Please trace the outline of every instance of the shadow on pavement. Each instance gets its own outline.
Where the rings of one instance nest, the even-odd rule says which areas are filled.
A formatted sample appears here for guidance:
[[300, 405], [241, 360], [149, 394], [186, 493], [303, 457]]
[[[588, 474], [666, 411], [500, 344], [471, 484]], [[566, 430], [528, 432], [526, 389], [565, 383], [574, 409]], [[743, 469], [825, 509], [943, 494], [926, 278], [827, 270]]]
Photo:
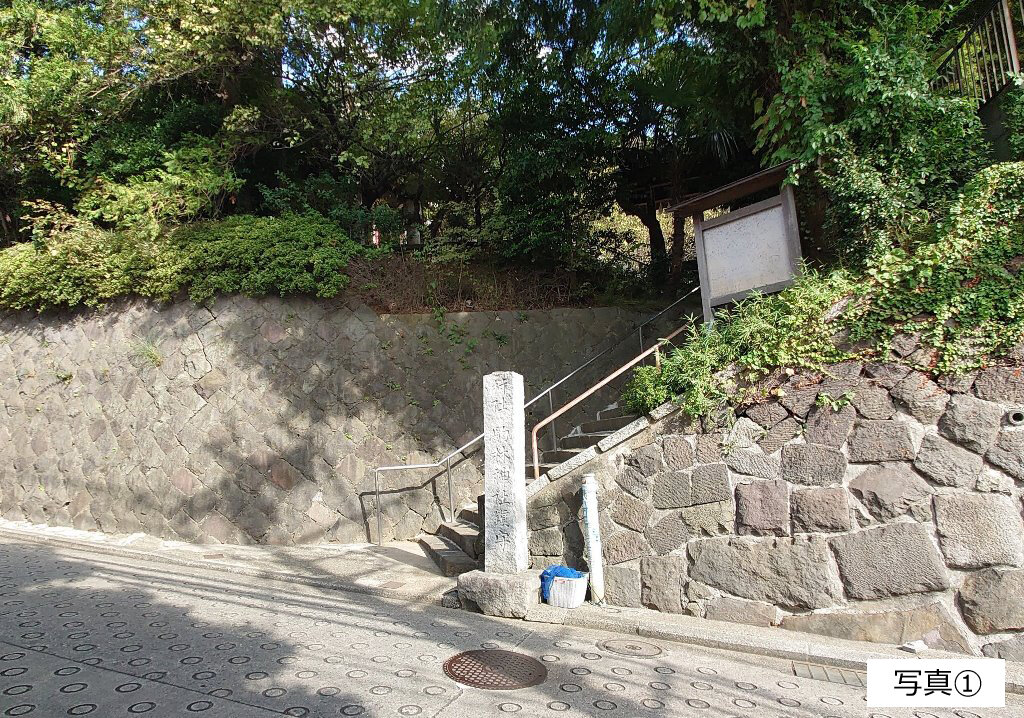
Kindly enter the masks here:
[[[767, 715], [756, 705], [793, 718], [834, 715], [809, 705], [785, 703], [771, 695], [788, 693], [763, 682], [764, 676], [784, 677], [766, 670], [762, 659], [666, 645], [665, 655], [655, 660], [618, 655], [597, 645], [618, 635], [505, 620], [422, 604], [403, 604], [373, 596], [319, 591], [310, 588], [67, 552], [40, 545], [0, 543], [0, 707], [7, 711], [19, 705], [36, 705], [35, 715], [186, 716], [195, 713], [223, 716], [441, 715], [493, 715], [521, 712], [525, 715], [646, 716], [667, 715]], [[518, 650], [541, 660], [550, 673], [542, 685], [518, 691], [484, 691], [461, 686], [444, 676], [441, 663], [458, 652], [483, 648]], [[835, 709], [834, 716], [852, 716], [849, 700], [845, 709]]]

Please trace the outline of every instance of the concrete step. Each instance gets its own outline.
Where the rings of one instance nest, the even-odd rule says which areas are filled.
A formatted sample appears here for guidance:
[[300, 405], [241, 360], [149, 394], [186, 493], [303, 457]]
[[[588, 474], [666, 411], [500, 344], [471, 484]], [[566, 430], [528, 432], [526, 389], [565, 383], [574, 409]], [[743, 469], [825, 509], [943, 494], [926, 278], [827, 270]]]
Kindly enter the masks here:
[[460, 521], [476, 526], [478, 528], [482, 528], [483, 525], [480, 507], [476, 504], [468, 504], [459, 510], [457, 517]]
[[453, 543], [464, 553], [473, 559], [479, 559], [482, 552], [481, 532], [478, 527], [459, 522], [448, 522], [440, 525], [437, 534]]
[[547, 464], [558, 464], [572, 458], [586, 447], [581, 448], [567, 448], [556, 451], [546, 451], [541, 453], [541, 460]]
[[597, 419], [610, 419], [626, 417], [628, 416], [634, 418], [636, 417], [629, 409], [620, 406], [616, 404], [608, 407], [598, 412]]
[[417, 539], [419, 543], [445, 576], [453, 577], [479, 568], [477, 562], [448, 540], [440, 536], [430, 535], [422, 535]]
[[595, 445], [601, 440], [613, 432], [594, 432], [596, 433], [578, 434], [563, 437], [559, 442], [559, 446], [563, 449], [585, 449]]
[[602, 419], [583, 423], [580, 428], [582, 433], [613, 432], [625, 426], [638, 418], [634, 415], [626, 415], [621, 417]]

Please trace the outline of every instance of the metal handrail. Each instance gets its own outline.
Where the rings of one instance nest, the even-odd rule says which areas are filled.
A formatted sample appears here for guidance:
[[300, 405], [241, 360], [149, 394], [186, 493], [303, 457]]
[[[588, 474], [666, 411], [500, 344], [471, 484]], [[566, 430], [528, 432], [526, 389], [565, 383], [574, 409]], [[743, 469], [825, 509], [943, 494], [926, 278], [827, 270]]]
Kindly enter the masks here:
[[377, 545], [382, 544], [379, 476], [381, 472], [409, 470], [432, 469], [440, 468], [442, 465], [446, 465], [449, 505], [451, 520], [454, 520], [454, 500], [451, 479], [451, 459], [483, 439], [484, 434], [482, 433], [470, 441], [433, 464], [415, 464], [395, 466], [387, 466], [377, 467], [374, 472], [375, 507], [377, 531]]
[[[643, 351], [643, 328], [657, 320], [670, 310], [700, 290], [700, 286], [698, 285], [669, 305], [637, 326], [616, 343], [610, 346], [550, 386], [524, 405], [524, 408], [528, 408], [534, 403], [546, 395], [549, 403], [549, 412], [554, 412], [552, 391], [563, 383], [620, 345], [635, 332], [639, 333], [640, 350]], [[557, 450], [557, 433], [553, 422], [550, 422], [550, 429], [553, 449]]]
[[667, 312], [700, 290], [698, 285], [667, 307], [638, 325], [615, 344], [607, 348], [587, 361], [540, 393], [524, 405], [525, 409], [578, 373], [612, 350], [616, 348], [635, 332], [639, 332], [641, 351], [643, 347], [643, 328], [655, 321]]
[[[378, 546], [382, 543], [381, 535], [380, 485], [379, 481], [380, 473], [410, 470], [437, 469], [446, 466], [450, 519], [454, 521], [455, 515], [451, 471], [451, 463], [454, 458], [482, 440], [485, 434], [481, 433], [465, 444], [434, 463], [382, 466], [374, 468], [374, 483], [377, 542]], [[640, 344], [643, 349], [643, 328], [652, 323], [699, 290], [697, 286], [654, 315], [632, 329], [617, 342], [611, 345], [551, 385], [524, 404], [524, 409], [528, 408], [545, 396], [548, 397], [550, 411], [554, 412], [552, 391], [608, 353], [619, 346], [636, 332], [640, 332]], [[557, 449], [557, 439], [552, 422], [544, 422], [551, 423], [552, 436]]]
[[[935, 89], [954, 88], [961, 95], [984, 105], [1010, 83], [1012, 75], [1020, 73], [1020, 63], [1015, 30], [1009, 0], [996, 0], [952, 49], [936, 71], [937, 78], [932, 83]], [[1024, 21], [1024, 0], [1019, 0], [1022, 21]]]
[[534, 480], [540, 479], [539, 464], [539, 457], [537, 437], [538, 430], [580, 403], [623, 373], [642, 361], [652, 354], [656, 354], [656, 362], [660, 369], [660, 349], [683, 331], [691, 325], [687, 324], [680, 327], [651, 347], [587, 390], [535, 425], [531, 433], [531, 441], [533, 457]]

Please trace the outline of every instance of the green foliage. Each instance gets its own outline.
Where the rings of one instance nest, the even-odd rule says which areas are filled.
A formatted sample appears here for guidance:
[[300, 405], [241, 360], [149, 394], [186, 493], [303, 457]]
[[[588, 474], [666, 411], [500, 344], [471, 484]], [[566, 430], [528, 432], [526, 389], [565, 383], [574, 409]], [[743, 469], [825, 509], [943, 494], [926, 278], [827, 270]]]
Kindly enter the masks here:
[[500, 347], [506, 346], [510, 340], [509, 336], [506, 334], [498, 332], [488, 328], [483, 331], [482, 336], [483, 338], [492, 340]]
[[120, 182], [158, 168], [165, 155], [183, 143], [188, 145], [190, 138], [211, 136], [220, 127], [223, 109], [212, 102], [200, 103], [196, 99], [187, 97], [164, 108], [147, 108], [133, 116], [97, 129], [82, 155], [85, 176], [94, 178], [102, 176], [107, 182]]
[[[134, 286], [190, 286], [191, 256], [172, 243], [178, 226], [235, 215], [317, 215], [355, 242], [366, 243], [375, 227], [396, 250], [412, 235], [426, 238], [422, 256], [458, 269], [458, 296], [471, 260], [543, 267], [593, 296], [659, 291], [671, 265], [673, 283], [682, 283], [682, 256], [693, 241], [679, 232], [673, 243], [646, 200], [649, 187], [671, 187], [677, 198], [732, 181], [764, 161], [796, 158], [803, 172], [798, 181], [822, 188], [832, 243], [856, 269], [873, 256], [920, 243], [984, 155], [978, 119], [968, 102], [932, 93], [928, 83], [964, 2], [707, 0], [527, 0], [500, 4], [478, 0], [293, 0], [285, 4], [226, 0], [112, 0], [104, 3], [13, 0], [0, 7], [0, 246], [32, 240], [50, 254], [46, 260], [20, 249], [5, 259], [15, 282], [33, 282], [27, 263], [69, 268], [50, 288], [11, 290], [12, 301], [32, 305], [101, 302]], [[205, 292], [241, 283], [204, 269]], [[291, 269], [254, 286], [290, 287]], [[276, 260], [295, 267], [294, 247], [284, 247]], [[328, 287], [324, 272], [295, 286]], [[334, 265], [335, 258], [316, 255], [309, 266]]]
[[1003, 100], [1004, 104], [1005, 122], [1008, 133], [1008, 142], [1012, 160], [1024, 161], [1024, 77], [1018, 76], [1015, 80], [1015, 87], [1008, 92]]
[[395, 240], [403, 227], [402, 219], [397, 211], [385, 205], [379, 205], [366, 209], [358, 204], [358, 191], [355, 181], [338, 179], [329, 173], [325, 172], [307, 177], [301, 181], [295, 181], [281, 173], [276, 176], [277, 186], [272, 188], [261, 184], [259, 189], [263, 197], [265, 210], [275, 214], [316, 212], [344, 229], [350, 238], [369, 242], [372, 230], [377, 228], [385, 238]]
[[243, 182], [233, 174], [223, 147], [213, 140], [189, 135], [182, 146], [165, 153], [160, 167], [132, 176], [121, 182], [109, 182], [101, 177], [82, 196], [78, 205], [80, 218], [155, 238], [170, 223], [197, 218], [216, 209], [225, 194], [239, 190]]
[[[249, 295], [303, 293], [324, 297], [334, 297], [348, 282], [343, 272], [350, 258], [363, 252], [361, 245], [351, 242], [341, 229], [316, 215], [308, 214], [270, 218], [239, 216], [216, 222], [192, 225], [178, 230], [171, 239], [172, 245], [185, 259], [181, 280], [188, 283], [191, 297], [197, 301], [204, 301], [219, 293], [241, 292]], [[168, 296], [173, 285], [169, 284], [159, 294]]]
[[0, 307], [39, 310], [57, 306], [98, 306], [115, 297], [133, 295], [169, 299], [185, 288], [195, 301], [206, 301], [218, 293], [242, 292], [249, 295], [303, 293], [324, 297], [334, 296], [348, 283], [344, 270], [350, 258], [366, 250], [349, 240], [340, 228], [315, 214], [293, 215], [271, 218], [242, 215], [219, 221], [192, 224], [144, 243], [130, 233], [99, 229], [93, 224], [54, 208], [45, 227], [38, 225], [36, 243], [20, 243], [0, 251], [0, 275], [8, 279], [0, 285]]
[[56, 306], [98, 305], [114, 297], [132, 293], [140, 285], [147, 264], [146, 253], [119, 233], [102, 229], [53, 205], [35, 227], [35, 242], [19, 243], [0, 251], [0, 307], [19, 309], [43, 309]]
[[725, 403], [743, 401], [745, 388], [778, 369], [815, 368], [851, 357], [845, 346], [860, 346], [859, 357], [867, 359], [886, 358], [889, 340], [897, 333], [918, 333], [932, 360], [915, 368], [936, 374], [958, 373], [982, 366], [1018, 344], [1024, 336], [1024, 216], [1024, 163], [1006, 163], [987, 168], [968, 184], [941, 221], [922, 233], [923, 238], [907, 249], [898, 247], [871, 257], [865, 273], [867, 281], [843, 269], [824, 274], [810, 272], [778, 295], [750, 297], [719, 316], [712, 329], [693, 327], [680, 346], [663, 359], [660, 374], [648, 367], [636, 372], [623, 397], [635, 411], [648, 411], [665, 395], [676, 399], [693, 417], [707, 414]]
[[153, 367], [160, 367], [163, 363], [163, 357], [156, 342], [152, 339], [147, 337], [137, 337], [130, 347], [131, 355], [142, 364], [147, 364]]
[[827, 240], [856, 267], [873, 251], [908, 244], [919, 229], [942, 211], [961, 186], [982, 166], [988, 151], [974, 102], [935, 92], [929, 86], [933, 71], [933, 37], [946, 15], [917, 3], [868, 2], [827, 14], [796, 11], [791, 28], [792, 44], [777, 46], [780, 91], [757, 102], [765, 108], [756, 121], [758, 147], [772, 152], [772, 161], [796, 159], [802, 167], [819, 167], [818, 180], [828, 196]]
[[693, 416], [703, 416], [730, 399], [735, 399], [739, 382], [749, 383], [778, 367], [812, 367], [845, 357], [831, 339], [836, 330], [824, 319], [827, 309], [853, 287], [848, 277], [839, 272], [827, 278], [809, 270], [791, 287], [776, 295], [752, 296], [738, 303], [733, 309], [720, 312], [713, 327], [693, 326], [684, 334], [679, 347], [663, 357], [660, 375], [650, 368], [645, 369], [638, 385], [631, 381], [624, 396], [627, 405], [637, 411], [648, 411], [658, 404], [650, 402], [663, 397], [674, 398]]
[[595, 220], [609, 211], [612, 200], [610, 177], [602, 171], [607, 163], [601, 161], [602, 139], [601, 134], [591, 133], [576, 137], [553, 136], [541, 131], [520, 134], [520, 143], [504, 159], [504, 171], [497, 188], [498, 206], [487, 227], [494, 251], [506, 258], [524, 257], [534, 261], [557, 261], [566, 266], [575, 267], [588, 263], [594, 256], [596, 237], [592, 230]]
[[848, 391], [836, 397], [827, 392], [823, 392], [818, 395], [815, 402], [818, 407], [826, 407], [830, 409], [834, 412], [839, 412], [843, 408], [851, 403], [855, 397], [855, 393]]
[[1020, 276], [1024, 263], [1024, 163], [1004, 163], [985, 169], [969, 183], [930, 238], [909, 251], [894, 249], [870, 264], [867, 273], [869, 280], [858, 289], [858, 299], [847, 320], [852, 329], [852, 338], [878, 342], [883, 346], [897, 332], [920, 332], [923, 342], [935, 350], [934, 362], [922, 368], [941, 373], [965, 371], [1014, 346], [1024, 334], [1024, 282]]
[[624, 405], [636, 411], [645, 412], [666, 402], [670, 397], [668, 389], [660, 372], [654, 366], [641, 366], [636, 369], [625, 386], [621, 395]]

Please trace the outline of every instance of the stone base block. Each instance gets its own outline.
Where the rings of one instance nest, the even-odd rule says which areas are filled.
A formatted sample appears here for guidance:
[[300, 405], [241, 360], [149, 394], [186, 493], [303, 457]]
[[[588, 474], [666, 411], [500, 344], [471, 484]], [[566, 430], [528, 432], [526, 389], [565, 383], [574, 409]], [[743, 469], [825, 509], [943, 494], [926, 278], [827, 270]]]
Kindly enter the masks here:
[[969, 639], [956, 623], [942, 604], [935, 602], [924, 606], [878, 612], [844, 612], [809, 614], [785, 617], [781, 626], [786, 629], [851, 640], [899, 645], [909, 641], [922, 640], [932, 649], [970, 654], [974, 653]]
[[458, 592], [464, 607], [477, 609], [486, 615], [510, 618], [525, 618], [530, 609], [540, 602], [540, 570], [528, 570], [513, 574], [497, 574], [476, 570], [458, 576]]
[[782, 619], [781, 611], [776, 607], [770, 604], [740, 600], [725, 596], [720, 596], [712, 599], [707, 608], [706, 619], [766, 627], [778, 625]]

